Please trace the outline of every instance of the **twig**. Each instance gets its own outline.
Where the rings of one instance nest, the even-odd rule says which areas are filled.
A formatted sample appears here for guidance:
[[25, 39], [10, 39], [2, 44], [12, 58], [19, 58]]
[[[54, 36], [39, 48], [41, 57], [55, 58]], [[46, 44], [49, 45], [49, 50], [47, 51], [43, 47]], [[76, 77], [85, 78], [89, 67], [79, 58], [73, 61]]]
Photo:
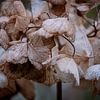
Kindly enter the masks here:
[[57, 100], [62, 100], [62, 84], [63, 83], [59, 82], [57, 84]]
[[60, 35], [67, 40], [72, 46], [74, 50], [73, 53], [72, 57], [74, 57], [75, 53], [75, 47], [71, 41], [63, 34], [64, 35]]

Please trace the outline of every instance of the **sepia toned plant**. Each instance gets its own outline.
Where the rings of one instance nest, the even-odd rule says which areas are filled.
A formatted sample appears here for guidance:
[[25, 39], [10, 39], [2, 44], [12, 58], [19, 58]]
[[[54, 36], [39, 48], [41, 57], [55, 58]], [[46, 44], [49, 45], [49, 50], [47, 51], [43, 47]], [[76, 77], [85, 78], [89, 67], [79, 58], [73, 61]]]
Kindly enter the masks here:
[[[17, 79], [23, 78], [34, 81], [39, 82], [46, 85], [51, 85], [56, 83], [60, 81], [62, 82], [71, 83], [75, 85], [81, 86], [83, 78], [86, 82], [89, 80], [100, 80], [100, 43], [100, 5], [97, 1], [93, 7], [93, 1], [89, 2], [82, 0], [76, 1], [78, 0], [25, 0], [28, 2], [26, 5], [30, 4], [29, 8], [25, 6], [25, 1], [21, 0], [6, 0], [0, 3], [0, 13], [0, 88], [4, 88], [8, 84], [7, 79], [12, 80], [17, 80], [17, 84], [19, 84], [21, 88], [22, 86]], [[96, 13], [91, 18], [91, 12], [95, 10]], [[83, 85], [84, 87], [84, 82]]]

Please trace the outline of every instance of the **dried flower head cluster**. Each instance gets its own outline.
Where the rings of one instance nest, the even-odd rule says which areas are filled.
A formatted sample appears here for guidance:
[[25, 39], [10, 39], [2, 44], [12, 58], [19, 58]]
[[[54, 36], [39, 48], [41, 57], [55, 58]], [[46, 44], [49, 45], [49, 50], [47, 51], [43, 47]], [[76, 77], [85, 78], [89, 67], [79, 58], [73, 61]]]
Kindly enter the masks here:
[[[0, 78], [2, 73], [4, 73], [9, 78], [13, 79], [24, 78], [29, 79], [50, 85], [59, 81], [66, 82], [72, 82], [76, 81], [76, 84], [79, 85], [80, 83], [80, 79], [84, 77], [85, 78], [91, 80], [96, 79], [100, 79], [100, 65], [95, 66], [90, 68], [91, 65], [98, 64], [100, 63], [99, 47], [100, 47], [99, 35], [96, 36], [98, 37], [93, 37], [92, 39], [87, 37], [88, 31], [91, 31], [84, 26], [84, 22], [82, 18], [77, 12], [78, 11], [81, 13], [85, 12], [89, 10], [89, 6], [86, 4], [79, 5], [73, 0], [31, 0], [31, 11], [27, 8], [25, 8], [23, 2], [20, 0], [5, 0], [5, 1], [1, 3], [0, 12], [0, 71], [1, 69], [0, 76]], [[56, 9], [56, 6], [61, 6], [62, 8], [62, 4], [65, 9], [61, 8], [63, 12], [60, 12], [60, 14], [55, 14], [57, 10], [58, 13], [60, 9]], [[100, 25], [96, 26], [100, 28]], [[55, 7], [52, 6], [55, 5]], [[93, 73], [92, 75], [90, 74]], [[1, 79], [0, 82], [2, 81]]]

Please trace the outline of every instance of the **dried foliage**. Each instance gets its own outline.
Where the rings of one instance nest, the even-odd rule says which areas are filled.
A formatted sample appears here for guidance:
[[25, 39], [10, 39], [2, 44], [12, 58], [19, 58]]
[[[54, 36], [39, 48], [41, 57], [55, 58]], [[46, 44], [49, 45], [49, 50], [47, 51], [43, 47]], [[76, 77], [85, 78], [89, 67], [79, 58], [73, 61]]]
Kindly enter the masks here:
[[[66, 82], [77, 83], [75, 84], [80, 85], [80, 80], [81, 78], [85, 78], [87, 80], [91, 80], [100, 78], [99, 71], [100, 73], [100, 65], [96, 66], [95, 64], [100, 64], [100, 53], [99, 55], [100, 47], [100, 40], [99, 42], [100, 34], [100, 29], [99, 31], [100, 25], [99, 11], [97, 8], [98, 12], [98, 13], [95, 19], [87, 18], [87, 16], [85, 16], [85, 11], [86, 13], [93, 8], [91, 3], [89, 4], [84, 4], [83, 5], [84, 0], [80, 0], [79, 3], [81, 2], [82, 4], [78, 4], [77, 0], [31, 0], [31, 11], [27, 8], [26, 8], [21, 0], [6, 0], [1, 3], [0, 10], [0, 71], [6, 75], [9, 79], [13, 79], [15, 80], [21, 78], [25, 78], [27, 79], [36, 81], [47, 85], [51, 85], [59, 81]], [[3, 80], [0, 80], [0, 87], [2, 84]], [[18, 82], [21, 88], [22, 86], [23, 85]], [[23, 94], [26, 95], [26, 93]], [[87, 26], [85, 25], [88, 24]], [[89, 26], [88, 28], [86, 27]]]
[[5, 62], [10, 62], [15, 64], [18, 63], [24, 64], [22, 63], [27, 62], [27, 43], [19, 43], [21, 44], [16, 44], [12, 46], [6, 51], [5, 52], [2, 56], [1, 58], [3, 58], [1, 60]]
[[100, 64], [96, 64], [98, 65], [94, 65], [88, 68], [85, 76], [85, 79], [91, 80], [95, 80], [95, 79], [99, 80], [100, 78]]

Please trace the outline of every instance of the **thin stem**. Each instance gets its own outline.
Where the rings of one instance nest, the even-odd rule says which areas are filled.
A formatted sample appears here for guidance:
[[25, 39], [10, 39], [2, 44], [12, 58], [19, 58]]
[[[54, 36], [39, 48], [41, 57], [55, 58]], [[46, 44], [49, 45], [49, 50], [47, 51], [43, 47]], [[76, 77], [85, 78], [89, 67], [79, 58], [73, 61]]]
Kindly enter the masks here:
[[59, 82], [57, 84], [57, 100], [62, 100], [62, 84], [63, 83]]
[[75, 47], [71, 41], [63, 34], [64, 35], [60, 35], [67, 40], [72, 46], [74, 50], [72, 57], [74, 57], [75, 53]]
[[49, 19], [51, 19], [50, 15], [46, 12], [44, 12], [41, 14], [46, 13], [48, 15]]

